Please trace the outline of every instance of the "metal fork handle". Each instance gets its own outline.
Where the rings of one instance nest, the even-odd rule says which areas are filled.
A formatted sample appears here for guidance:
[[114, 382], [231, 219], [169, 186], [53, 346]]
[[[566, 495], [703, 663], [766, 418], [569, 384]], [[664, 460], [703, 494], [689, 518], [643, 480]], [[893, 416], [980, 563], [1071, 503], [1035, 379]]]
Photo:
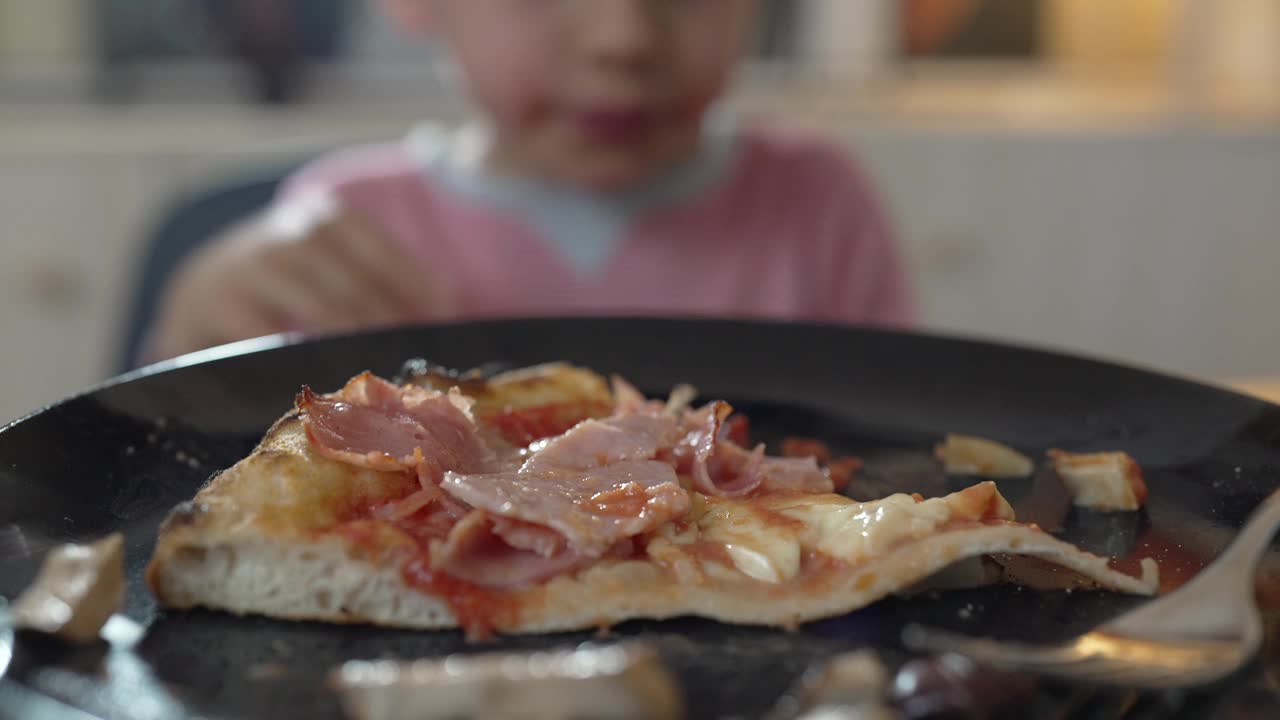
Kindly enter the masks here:
[[[1252, 512], [1246, 524], [1222, 554], [1211, 564], [1175, 592], [1125, 615], [1099, 629], [1120, 634], [1149, 634], [1194, 618], [1193, 625], [1209, 636], [1225, 633], [1239, 633], [1249, 614], [1255, 616], [1253, 590], [1256, 567], [1280, 524], [1280, 490], [1276, 490]], [[1206, 603], [1207, 598], [1232, 599], [1225, 603]]]

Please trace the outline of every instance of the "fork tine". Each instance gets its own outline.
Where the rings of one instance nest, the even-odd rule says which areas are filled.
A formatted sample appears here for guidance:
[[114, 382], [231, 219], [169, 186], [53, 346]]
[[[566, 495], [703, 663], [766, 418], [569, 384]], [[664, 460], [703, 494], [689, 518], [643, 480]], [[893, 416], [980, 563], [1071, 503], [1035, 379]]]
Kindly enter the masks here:
[[1106, 658], [1094, 656], [1082, 656], [1072, 662], [1058, 663], [1026, 664], [1023, 668], [1064, 679], [1087, 682], [1093, 684], [1110, 685], [1125, 684], [1118, 683], [1112, 679], [1117, 676], [1118, 663]]
[[1157, 670], [1149, 669], [1139, 672], [1135, 670], [1126, 671], [1116, 671], [1108, 677], [1100, 680], [1109, 684], [1152, 690], [1185, 686], [1185, 675], [1164, 670]]
[[989, 664], [1028, 668], [1050, 667], [1076, 662], [1083, 659], [1073, 645], [1058, 645], [1044, 646], [1016, 645], [962, 635], [917, 625], [911, 625], [903, 630], [902, 638], [905, 645], [912, 649], [937, 653], [952, 652], [967, 655], [975, 660]]
[[1195, 670], [1167, 666], [1134, 664], [1118, 659], [1096, 656], [1083, 656], [1076, 662], [1056, 663], [1029, 661], [1019, 666], [1023, 669], [1061, 678], [1105, 686], [1147, 689], [1151, 690], [1172, 688], [1211, 682], [1219, 679], [1230, 672], [1229, 668], [1208, 666]]
[[1129, 666], [1123, 663], [1115, 663], [1116, 669], [1102, 680], [1111, 684], [1150, 689], [1165, 689], [1214, 682], [1233, 671], [1227, 668], [1213, 669], [1209, 666], [1197, 671], [1181, 670], [1167, 667], [1147, 666]]
[[1144, 668], [1142, 672], [1136, 672], [1138, 668], [1128, 667], [1109, 658], [1094, 656], [1086, 656], [1078, 662], [1058, 665], [1047, 665], [1037, 668], [1040, 672], [1062, 678], [1102, 685], [1119, 685], [1142, 684], [1130, 682], [1150, 675]]
[[903, 642], [911, 649], [936, 653], [951, 652], [965, 655], [978, 662], [1003, 668], [1034, 672], [1061, 678], [1100, 685], [1151, 688], [1164, 688], [1187, 683], [1187, 667], [1175, 664], [1166, 665], [1136, 664], [1110, 654], [1105, 650], [1111, 646], [1088, 641], [1093, 635], [1087, 634], [1074, 643], [1046, 646], [1018, 645], [951, 633], [947, 631], [912, 625], [903, 631]]
[[[966, 655], [978, 662], [1050, 676], [1065, 680], [1112, 687], [1162, 688], [1179, 684], [1186, 678], [1182, 673], [1165, 668], [1133, 665], [1103, 656], [1073, 653], [1069, 646], [1052, 648], [1055, 652], [1025, 652], [1020, 649], [1010, 649], [1006, 652], [996, 652], [1005, 649], [998, 645], [966, 644], [955, 646], [951, 651]], [[1029, 648], [1034, 651], [1040, 648]]]

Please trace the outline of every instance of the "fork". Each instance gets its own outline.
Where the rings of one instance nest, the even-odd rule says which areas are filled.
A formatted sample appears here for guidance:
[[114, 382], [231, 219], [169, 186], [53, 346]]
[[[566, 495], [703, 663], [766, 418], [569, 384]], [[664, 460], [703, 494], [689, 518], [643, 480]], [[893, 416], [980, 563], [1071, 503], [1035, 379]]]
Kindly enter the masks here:
[[902, 641], [908, 648], [919, 651], [960, 653], [978, 662], [1006, 669], [1031, 671], [1070, 680], [1143, 689], [1161, 689], [1208, 684], [1232, 674], [1253, 658], [1262, 643], [1262, 621], [1254, 596], [1254, 577], [1257, 564], [1280, 523], [1280, 490], [1276, 491], [1255, 509], [1241, 531], [1222, 555], [1178, 590], [1124, 614], [1072, 640], [1052, 645], [1031, 645], [1000, 642], [912, 624], [903, 629]]

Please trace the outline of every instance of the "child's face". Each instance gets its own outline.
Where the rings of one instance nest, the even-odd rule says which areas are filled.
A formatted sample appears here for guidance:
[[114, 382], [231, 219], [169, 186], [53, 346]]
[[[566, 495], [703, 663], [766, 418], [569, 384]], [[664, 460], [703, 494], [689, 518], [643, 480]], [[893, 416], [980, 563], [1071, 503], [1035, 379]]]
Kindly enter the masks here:
[[473, 100], [491, 116], [499, 135], [492, 160], [498, 166], [593, 188], [617, 188], [639, 181], [694, 152], [705, 112], [725, 88], [733, 67], [744, 51], [754, 13], [754, 0], [436, 0], [430, 7], [431, 26], [452, 49]]

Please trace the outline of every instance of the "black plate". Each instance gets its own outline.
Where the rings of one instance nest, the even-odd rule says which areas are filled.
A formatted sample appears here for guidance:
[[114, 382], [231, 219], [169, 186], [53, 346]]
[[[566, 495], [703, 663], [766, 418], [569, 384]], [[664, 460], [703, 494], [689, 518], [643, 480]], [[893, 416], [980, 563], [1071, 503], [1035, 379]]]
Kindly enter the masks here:
[[[189, 715], [335, 717], [339, 708], [321, 681], [325, 672], [346, 658], [411, 657], [472, 650], [456, 632], [422, 633], [238, 618], [212, 612], [160, 613], [140, 580], [160, 520], [171, 505], [190, 497], [210, 473], [241, 458], [304, 383], [330, 390], [364, 368], [390, 377], [411, 356], [462, 368], [498, 361], [516, 365], [562, 359], [625, 375], [651, 394], [661, 394], [678, 382], [694, 382], [706, 396], [725, 397], [750, 415], [756, 434], [774, 442], [786, 434], [814, 436], [868, 459], [866, 477], [850, 493], [864, 499], [903, 489], [938, 496], [968, 483], [943, 477], [928, 453], [945, 431], [961, 431], [999, 439], [1039, 457], [1046, 448], [1128, 450], [1144, 466], [1152, 493], [1145, 512], [1110, 516], [1072, 511], [1056, 480], [1042, 471], [1030, 480], [1001, 483], [1020, 516], [1095, 551], [1120, 557], [1153, 554], [1170, 582], [1179, 583], [1220, 552], [1236, 527], [1280, 479], [1280, 410], [1255, 399], [1161, 375], [1061, 355], [938, 337], [830, 327], [678, 320], [573, 319], [494, 322], [390, 331], [307, 342], [146, 370], [49, 408], [0, 430], [0, 594], [12, 598], [30, 580], [48, 546], [120, 530], [126, 534], [130, 583], [125, 613], [147, 630], [132, 652], [101, 647], [68, 655], [31, 642], [22, 643], [0, 691], [0, 703], [31, 699], [30, 689], [104, 715], [163, 717]], [[895, 645], [899, 628], [909, 618], [1002, 637], [1048, 640], [1079, 632], [1132, 606], [1137, 599], [1109, 593], [1036, 592], [1004, 587], [887, 600], [861, 611], [787, 632], [687, 620], [621, 625], [615, 635], [651, 637], [682, 676], [693, 716], [761, 716], [808, 663], [838, 651], [874, 643], [892, 664], [906, 657]], [[583, 634], [501, 640], [500, 647], [544, 647], [591, 639]], [[1216, 690], [1219, 699], [1256, 684], [1256, 668]], [[1065, 697], [1042, 693], [1041, 703]]]

